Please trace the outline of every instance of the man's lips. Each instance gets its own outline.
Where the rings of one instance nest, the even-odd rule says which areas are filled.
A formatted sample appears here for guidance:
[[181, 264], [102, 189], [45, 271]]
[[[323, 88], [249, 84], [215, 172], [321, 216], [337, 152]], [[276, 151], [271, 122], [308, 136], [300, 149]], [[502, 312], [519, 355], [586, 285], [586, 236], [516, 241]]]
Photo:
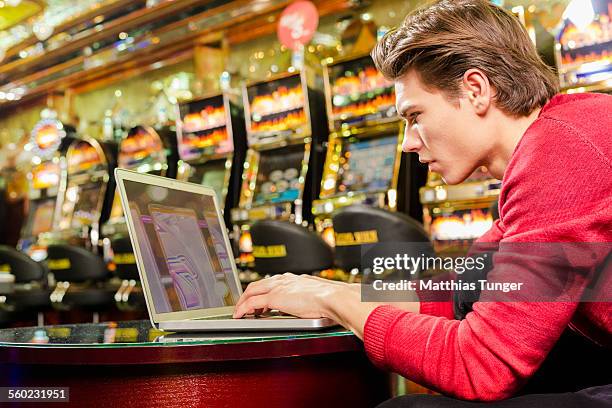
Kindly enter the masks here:
[[423, 160], [419, 159], [420, 162], [427, 165], [429, 170], [429, 171], [433, 171], [436, 172], [439, 170], [437, 164], [438, 163], [434, 160]]

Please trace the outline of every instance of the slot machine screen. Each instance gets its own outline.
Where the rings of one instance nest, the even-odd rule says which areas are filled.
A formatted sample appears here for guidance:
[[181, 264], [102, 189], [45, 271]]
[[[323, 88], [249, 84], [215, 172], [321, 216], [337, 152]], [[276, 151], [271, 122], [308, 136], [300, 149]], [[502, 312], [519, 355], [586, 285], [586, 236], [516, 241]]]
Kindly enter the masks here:
[[577, 27], [571, 18], [565, 16], [558, 30], [556, 41], [557, 63], [562, 86], [588, 85], [612, 78], [612, 63], [610, 51], [612, 47], [612, 0], [593, 0], [588, 2], [592, 8], [593, 14], [589, 23], [586, 27]]
[[268, 82], [261, 83], [248, 87], [247, 91], [250, 115], [250, 135], [260, 138], [270, 137], [292, 131], [307, 124], [305, 105], [306, 101], [300, 75], [295, 75]]
[[100, 198], [100, 192], [101, 186], [96, 184], [97, 185], [85, 186], [79, 191], [72, 218], [72, 228], [78, 228], [84, 226], [88, 226], [93, 224], [99, 216], [98, 206]]
[[254, 204], [259, 205], [266, 203], [276, 203], [296, 200], [299, 196], [302, 186], [299, 180], [304, 154], [303, 146], [295, 146], [298, 148], [262, 152], [261, 155], [257, 177]]
[[233, 151], [233, 141], [228, 132], [227, 125], [227, 116], [225, 108], [223, 96], [219, 95], [214, 97], [188, 103], [180, 106], [181, 118], [182, 123], [181, 128], [181, 136], [179, 142], [180, 155], [183, 160], [192, 160], [197, 159], [204, 155], [221, 154]]
[[33, 206], [31, 213], [32, 214], [28, 228], [31, 232], [31, 236], [37, 236], [42, 233], [51, 231], [53, 225], [53, 221], [56, 201], [54, 197], [45, 200], [37, 201]]
[[463, 241], [471, 241], [480, 237], [492, 227], [493, 221], [492, 215], [489, 208], [480, 208], [478, 209], [460, 209], [446, 212], [444, 211], [432, 215], [429, 224], [430, 235], [433, 241], [451, 243], [460, 243]]
[[68, 174], [72, 175], [89, 171], [94, 172], [104, 168], [104, 163], [103, 159], [98, 152], [95, 147], [88, 142], [83, 140], [81, 140], [70, 146], [66, 156], [68, 163]]
[[208, 162], [202, 165], [197, 166], [189, 179], [190, 182], [198, 183], [210, 187], [214, 189], [221, 203], [224, 198], [223, 192], [225, 185], [225, 179], [227, 171], [225, 167], [226, 160], [222, 159]]
[[337, 129], [345, 125], [357, 126], [369, 121], [396, 120], [395, 97], [393, 84], [382, 76], [377, 70], [370, 56], [360, 58], [338, 63], [328, 67], [331, 95], [331, 105], [333, 128]]
[[381, 191], [390, 188], [393, 176], [398, 143], [397, 135], [371, 140], [353, 142], [345, 141], [341, 158], [340, 159], [338, 175], [337, 193], [356, 192], [368, 192]]
[[153, 129], [140, 126], [131, 129], [127, 137], [121, 142], [118, 161], [118, 166], [122, 168], [131, 169], [135, 169], [147, 164], [150, 168], [149, 172], [158, 166], [161, 173], [161, 168], [166, 164], [166, 157], [164, 145], [160, 137]]

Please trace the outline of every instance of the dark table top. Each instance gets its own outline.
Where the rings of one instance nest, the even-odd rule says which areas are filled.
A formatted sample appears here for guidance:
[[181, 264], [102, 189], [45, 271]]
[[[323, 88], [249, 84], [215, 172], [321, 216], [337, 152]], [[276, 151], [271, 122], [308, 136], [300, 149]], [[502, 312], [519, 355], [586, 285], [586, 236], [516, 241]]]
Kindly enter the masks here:
[[339, 327], [319, 331], [299, 332], [185, 333], [171, 333], [154, 329], [149, 320], [131, 321], [15, 328], [0, 330], [0, 363], [29, 364], [89, 364], [100, 365], [123, 364], [139, 364], [218, 361], [271, 358], [323, 354], [336, 352], [359, 351], [363, 349], [361, 342], [351, 332]]

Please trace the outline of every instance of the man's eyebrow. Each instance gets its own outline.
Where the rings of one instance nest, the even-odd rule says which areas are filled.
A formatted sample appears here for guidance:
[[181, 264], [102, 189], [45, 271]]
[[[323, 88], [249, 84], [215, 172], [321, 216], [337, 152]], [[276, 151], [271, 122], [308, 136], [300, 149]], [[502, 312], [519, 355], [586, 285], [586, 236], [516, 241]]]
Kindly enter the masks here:
[[416, 106], [417, 105], [411, 104], [407, 104], [402, 106], [402, 109], [398, 109], [398, 115], [403, 118], [406, 119], [407, 113], [412, 110], [415, 110]]

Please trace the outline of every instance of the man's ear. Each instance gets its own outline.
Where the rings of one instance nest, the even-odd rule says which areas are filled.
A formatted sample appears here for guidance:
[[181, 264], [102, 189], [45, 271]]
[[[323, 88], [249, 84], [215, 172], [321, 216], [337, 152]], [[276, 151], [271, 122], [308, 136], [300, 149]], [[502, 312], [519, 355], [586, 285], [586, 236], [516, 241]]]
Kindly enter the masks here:
[[463, 76], [462, 81], [465, 93], [470, 104], [478, 115], [485, 115], [491, 105], [493, 95], [492, 88], [488, 79], [488, 78], [484, 72], [475, 68], [473, 68], [466, 71]]

